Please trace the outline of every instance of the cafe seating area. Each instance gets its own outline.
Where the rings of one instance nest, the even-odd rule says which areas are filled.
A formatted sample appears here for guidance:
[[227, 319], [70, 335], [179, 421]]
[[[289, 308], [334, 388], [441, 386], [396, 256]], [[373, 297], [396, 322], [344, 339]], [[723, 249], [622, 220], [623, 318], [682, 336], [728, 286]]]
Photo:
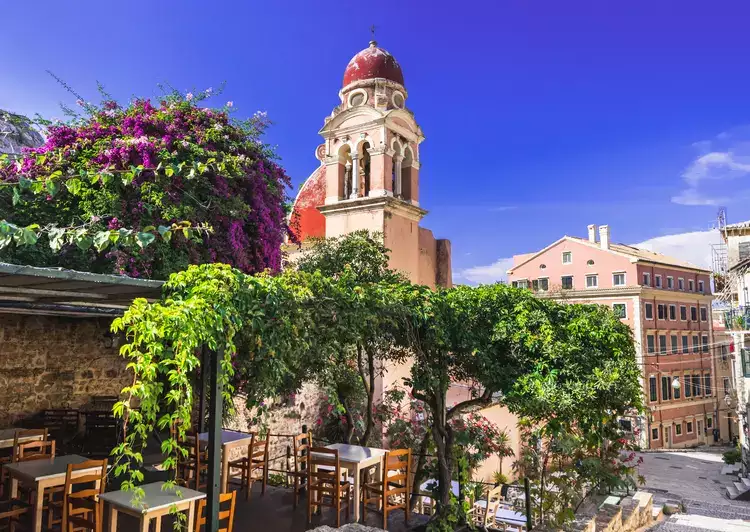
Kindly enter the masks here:
[[[46, 410], [38, 417], [41, 427], [0, 429], [0, 529], [33, 531], [66, 530], [159, 532], [173, 529], [176, 509], [188, 532], [205, 532], [206, 497], [209, 478], [208, 432], [188, 431], [182, 443], [188, 452], [177, 463], [176, 476], [179, 489], [164, 489], [170, 473], [160, 469], [161, 455], [150, 455], [143, 468], [142, 497], [136, 500], [132, 492], [119, 490], [122, 479], [115, 478], [110, 457], [104, 457], [102, 442], [87, 441], [101, 437], [114, 448], [120, 431], [102, 411]], [[347, 523], [358, 522], [395, 532], [406, 531], [426, 521], [433, 510], [428, 481], [419, 487], [418, 512], [406, 512], [408, 494], [413, 493], [413, 457], [410, 449], [383, 449], [317, 441], [309, 432], [291, 435], [248, 433], [225, 429], [221, 431], [220, 530], [284, 530], [299, 532], [324, 524], [337, 527]], [[486, 498], [472, 502], [471, 518], [475, 524], [489, 529], [519, 532], [525, 529], [525, 517], [513, 509], [500, 487], [487, 490]], [[270, 442], [285, 444], [288, 451], [280, 456], [269, 456]]]

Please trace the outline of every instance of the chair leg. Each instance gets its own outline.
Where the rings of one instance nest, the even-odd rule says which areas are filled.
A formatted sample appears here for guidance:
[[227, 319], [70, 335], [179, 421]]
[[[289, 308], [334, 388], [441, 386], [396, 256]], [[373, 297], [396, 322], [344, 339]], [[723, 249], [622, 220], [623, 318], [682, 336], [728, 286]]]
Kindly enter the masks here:
[[307, 502], [307, 522], [308, 526], [311, 522], [312, 512], [312, 490], [310, 490], [308, 485]]
[[263, 476], [262, 491], [262, 495], [264, 495], [266, 490], [266, 487], [268, 479], [268, 464], [266, 461], [263, 466]]
[[340, 528], [341, 505], [341, 494], [339, 489], [335, 494], [336, 500], [336, 506], [335, 504], [336, 512], [336, 529]]
[[294, 479], [294, 501], [293, 508], [297, 509], [295, 508], [298, 506], [299, 492], [298, 484], [299, 480], [297, 476], [295, 474]]

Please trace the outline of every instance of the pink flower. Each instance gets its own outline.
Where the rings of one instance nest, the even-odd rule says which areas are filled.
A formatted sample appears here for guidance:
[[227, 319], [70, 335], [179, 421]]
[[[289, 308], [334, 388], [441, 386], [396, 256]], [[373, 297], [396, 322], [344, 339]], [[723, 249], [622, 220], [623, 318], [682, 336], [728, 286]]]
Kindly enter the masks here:
[[226, 105], [228, 107], [232, 107], [233, 105], [233, 101], [228, 101]]
[[84, 106], [85, 102], [81, 99], [77, 99], [76, 102], [76, 104], [82, 107]]
[[188, 92], [186, 95], [186, 100], [188, 101], [192, 100], [194, 96], [193, 95], [191, 92]]

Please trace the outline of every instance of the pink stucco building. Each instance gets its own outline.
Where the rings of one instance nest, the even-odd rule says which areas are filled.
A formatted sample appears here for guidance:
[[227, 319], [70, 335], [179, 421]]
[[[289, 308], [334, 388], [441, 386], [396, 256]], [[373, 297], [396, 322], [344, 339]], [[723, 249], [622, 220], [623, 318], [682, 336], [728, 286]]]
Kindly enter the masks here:
[[637, 361], [641, 368], [646, 410], [645, 415], [632, 420], [634, 427], [641, 429], [641, 446], [653, 448], [684, 447], [714, 442], [713, 429], [719, 427], [714, 343], [711, 310], [712, 295], [709, 271], [680, 260], [635, 247], [612, 242], [608, 225], [600, 226], [598, 238], [596, 226], [589, 225], [587, 238], [564, 236], [538, 252], [514, 256], [512, 268], [508, 271], [509, 281], [515, 286], [529, 288], [539, 296], [574, 302], [592, 303], [610, 306], [633, 331]]

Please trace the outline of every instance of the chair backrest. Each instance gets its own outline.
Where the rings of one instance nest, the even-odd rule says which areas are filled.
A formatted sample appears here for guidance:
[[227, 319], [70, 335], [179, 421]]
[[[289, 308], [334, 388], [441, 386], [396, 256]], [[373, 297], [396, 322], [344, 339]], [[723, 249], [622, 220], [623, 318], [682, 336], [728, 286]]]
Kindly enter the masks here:
[[268, 457], [269, 443], [269, 438], [270, 434], [266, 436], [266, 440], [258, 440], [256, 432], [251, 435], [251, 442], [248, 449], [248, 454], [251, 464], [254, 462], [265, 462]]
[[25, 443], [29, 441], [48, 441], [48, 429], [44, 428], [38, 429], [17, 429], [14, 435], [13, 454], [15, 456], [17, 447], [21, 443]]
[[495, 516], [501, 500], [503, 499], [502, 494], [503, 486], [501, 485], [489, 490], [487, 494], [487, 504], [485, 508], [484, 516], [482, 525], [486, 526], [495, 524]]
[[387, 452], [383, 458], [384, 471], [383, 478], [383, 492], [386, 496], [403, 494], [408, 494], [410, 490], [412, 463], [411, 449], [395, 449]]
[[22, 462], [34, 460], [50, 459], [55, 457], [56, 451], [56, 447], [55, 440], [46, 440], [44, 441], [35, 441], [20, 443], [14, 447], [14, 451], [13, 462]]
[[[338, 450], [322, 447], [309, 447], [308, 466], [308, 485], [311, 490], [322, 484], [329, 484], [338, 485], [341, 474]], [[326, 469], [318, 469], [318, 466], [324, 466]]]
[[[88, 528], [97, 532], [102, 531], [103, 511], [102, 513], [103, 502], [98, 498], [105, 490], [107, 471], [107, 459], [101, 460], [90, 460], [76, 464], [69, 464], [67, 468], [63, 496], [63, 504], [62, 527], [63, 531], [81, 528]], [[91, 470], [78, 475], [77, 472]]]
[[[236, 491], [230, 491], [232, 492], [219, 494], [219, 502], [220, 506], [219, 513], [219, 517], [220, 527], [218, 532], [232, 532], [233, 528], [236, 495]], [[202, 526], [206, 526], [206, 516], [204, 515], [207, 504], [205, 499], [201, 499], [198, 504], [198, 508], [194, 532], [200, 532]], [[227, 527], [221, 527], [222, 521], [227, 521]]]
[[294, 464], [294, 471], [298, 473], [306, 469], [309, 455], [308, 451], [312, 444], [312, 433], [310, 432], [299, 434], [293, 438]]
[[66, 433], [77, 431], [79, 418], [79, 411], [71, 409], [47, 409], [42, 412], [43, 425], [51, 432]]

